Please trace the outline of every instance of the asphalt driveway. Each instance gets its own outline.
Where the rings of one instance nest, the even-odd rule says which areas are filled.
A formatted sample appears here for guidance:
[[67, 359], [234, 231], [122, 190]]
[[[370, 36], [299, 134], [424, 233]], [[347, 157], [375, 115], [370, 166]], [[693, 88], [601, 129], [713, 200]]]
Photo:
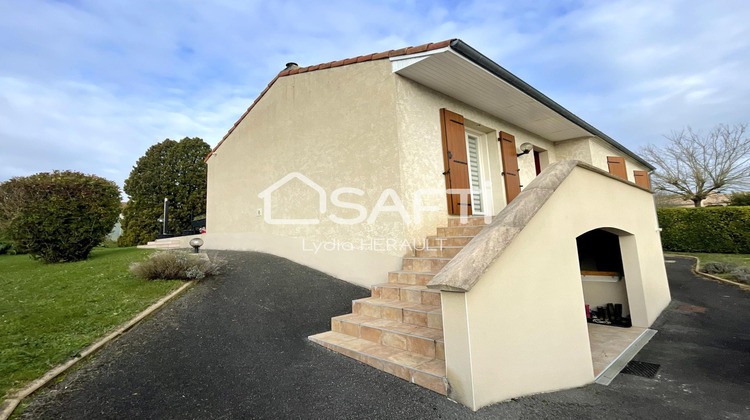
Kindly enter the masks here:
[[434, 393], [308, 342], [306, 336], [328, 330], [330, 317], [350, 312], [351, 300], [369, 295], [369, 291], [276, 256], [247, 252], [221, 252], [230, 261], [226, 274], [204, 281], [99, 353], [96, 357], [62, 381], [38, 394], [24, 410], [25, 418], [503, 418], [750, 418], [750, 292], [694, 276], [690, 271], [691, 260], [676, 259], [667, 265], [673, 301], [653, 327], [660, 331], [635, 359], [662, 365], [653, 380], [621, 373], [608, 387], [594, 384], [576, 389], [527, 397], [487, 407], [475, 413]]

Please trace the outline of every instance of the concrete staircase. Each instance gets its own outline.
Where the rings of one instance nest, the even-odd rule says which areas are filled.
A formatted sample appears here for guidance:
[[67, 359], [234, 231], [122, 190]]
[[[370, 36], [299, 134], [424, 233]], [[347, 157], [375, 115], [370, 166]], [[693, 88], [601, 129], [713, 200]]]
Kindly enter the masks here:
[[184, 247], [181, 244], [181, 238], [178, 237], [174, 238], [166, 238], [148, 242], [146, 245], [138, 245], [137, 248], [146, 249], [159, 249], [163, 250], [174, 249], [179, 249]]
[[449, 391], [446, 374], [440, 291], [425, 288], [426, 284], [477, 234], [485, 227], [485, 218], [471, 216], [463, 226], [458, 218], [449, 218], [449, 226], [436, 229], [438, 235], [427, 237], [425, 249], [415, 251], [415, 256], [403, 258], [402, 270], [388, 273], [388, 282], [371, 286], [371, 297], [354, 300], [352, 304], [352, 313], [332, 318], [330, 331], [310, 336], [310, 340], [327, 348], [426, 388], [444, 395]]

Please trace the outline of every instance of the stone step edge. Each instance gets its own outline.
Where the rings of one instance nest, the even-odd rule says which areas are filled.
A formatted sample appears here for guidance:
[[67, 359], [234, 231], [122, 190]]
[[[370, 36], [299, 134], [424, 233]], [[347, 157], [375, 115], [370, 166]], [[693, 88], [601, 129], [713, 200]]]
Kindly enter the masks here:
[[400, 302], [405, 302], [407, 301], [395, 300], [386, 300], [379, 298], [375, 298], [380, 302], [366, 301], [362, 301], [365, 299], [374, 299], [370, 297], [361, 298], [352, 300], [352, 305], [354, 302], [358, 302], [361, 304], [370, 304], [378, 306], [386, 306], [392, 308], [428, 313], [432, 313], [434, 312], [442, 314], [442, 306], [420, 304], [420, 305], [433, 307], [435, 309], [429, 310], [399, 306], [391, 305], [387, 303]]
[[[449, 385], [448, 384], [447, 377], [433, 374], [419, 369], [371, 355], [357, 350], [353, 350], [340, 345], [329, 342], [318, 338], [313, 335], [308, 337], [309, 340], [323, 347], [368, 366], [374, 367], [362, 361], [347, 355], [344, 351], [350, 352], [380, 361], [381, 363], [385, 363], [401, 367], [411, 372], [418, 372], [418, 373], [442, 380], [446, 389], [445, 393], [438, 392], [422, 386], [414, 382], [413, 375], [409, 382], [442, 395], [447, 395]], [[404, 379], [383, 370], [378, 369], [400, 379]], [[413, 354], [419, 355], [417, 352]], [[405, 352], [412, 353], [405, 350]]]
[[[402, 260], [444, 260], [449, 261], [453, 259], [452, 257], [422, 257], [410, 256], [406, 256], [402, 258], [404, 259]], [[448, 247], [443, 247], [446, 248]]]
[[[440, 239], [444, 242], [450, 239], [455, 239], [460, 238], [458, 239], [469, 238], [474, 238], [477, 236], [475, 235], [451, 236], [443, 236], [434, 235], [426, 237], [426, 239], [431, 240], [436, 240]], [[428, 248], [421, 248], [423, 249], [440, 249], [440, 247], [430, 246], [426, 247]], [[420, 248], [417, 248], [417, 250], [420, 250]]]
[[479, 225], [478, 225], [473, 225], [465, 224], [467, 225], [447, 226], [440, 226], [435, 229], [447, 229], [466, 228], [484, 228], [490, 225], [485, 224]]
[[[375, 325], [369, 325], [352, 321], [349, 321], [345, 319], [337, 319], [352, 314], [346, 314], [330, 318], [335, 319], [341, 322], [346, 322], [350, 324], [355, 324], [361, 326], [363, 325], [369, 328], [378, 329], [392, 333], [402, 335], [414, 337], [423, 339], [430, 340], [444, 344], [444, 339], [434, 339], [416, 334], [408, 333], [396, 330], [391, 329], [386, 327]], [[438, 330], [437, 328], [425, 327], [421, 328], [429, 328], [433, 330]], [[366, 339], [359, 336], [356, 337], [366, 340]], [[350, 335], [345, 333], [340, 333], [343, 334]], [[375, 319], [381, 319], [379, 318], [372, 318]], [[412, 324], [405, 324], [408, 325], [414, 325]]]
[[[440, 293], [440, 290], [436, 289], [430, 289], [426, 288], [422, 289], [415, 289], [413, 288], [420, 285], [402, 283], [380, 283], [371, 285], [371, 288], [375, 287], [392, 288], [412, 290], [423, 292], [434, 293]], [[414, 273], [417, 274], [433, 274], [431, 273]]]
[[389, 274], [391, 273], [402, 274], [407, 274], [424, 275], [428, 275], [433, 276], [437, 274], [438, 273], [418, 272], [403, 270], [397, 270], [395, 271], [390, 271]]
[[[466, 216], [462, 219], [469, 220], [476, 220], [483, 219], [486, 217], [482, 216]], [[449, 216], [448, 219], [449, 224], [452, 221], [457, 220], [459, 221], [463, 218], [460, 216]], [[488, 219], [490, 219], [490, 224], [495, 218], [495, 216], [492, 216]], [[473, 225], [463, 224], [460, 226], [475, 226]]]
[[[369, 305], [381, 307], [386, 307], [402, 311], [408, 311], [425, 314], [427, 321], [426, 325], [412, 323], [403, 321], [403, 318], [400, 322], [410, 325], [414, 325], [429, 328], [438, 329], [442, 329], [442, 306], [426, 305], [435, 309], [429, 310], [411, 308], [400, 306], [389, 305], [389, 303], [400, 302], [404, 301], [389, 301], [377, 298], [378, 302], [366, 301], [361, 301], [364, 299], [372, 299], [370, 298], [363, 298], [361, 299], [356, 299], [352, 301], [352, 310], [351, 314], [364, 315], [361, 311], [356, 311], [354, 303], [356, 302], [362, 305]], [[430, 327], [429, 324], [430, 314], [434, 314], [440, 317], [440, 327]], [[380, 317], [378, 318], [388, 320], [388, 318]]]

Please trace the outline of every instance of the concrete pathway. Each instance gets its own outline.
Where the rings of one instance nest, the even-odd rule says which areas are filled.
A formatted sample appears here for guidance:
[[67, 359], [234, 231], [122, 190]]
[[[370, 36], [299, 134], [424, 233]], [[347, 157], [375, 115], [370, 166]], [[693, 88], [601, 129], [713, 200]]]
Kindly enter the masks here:
[[594, 384], [578, 389], [527, 397], [487, 407], [475, 413], [436, 394], [308, 342], [306, 336], [329, 329], [330, 317], [350, 312], [350, 300], [370, 295], [368, 291], [278, 257], [258, 253], [221, 252], [229, 261], [228, 273], [203, 282], [100, 353], [93, 360], [35, 398], [24, 412], [24, 417], [37, 418], [381, 418], [750, 418], [750, 293], [695, 276], [690, 271], [690, 259], [667, 264], [673, 298], [672, 304], [653, 326], [660, 332], [634, 359], [662, 365], [654, 380], [621, 373], [608, 387]]

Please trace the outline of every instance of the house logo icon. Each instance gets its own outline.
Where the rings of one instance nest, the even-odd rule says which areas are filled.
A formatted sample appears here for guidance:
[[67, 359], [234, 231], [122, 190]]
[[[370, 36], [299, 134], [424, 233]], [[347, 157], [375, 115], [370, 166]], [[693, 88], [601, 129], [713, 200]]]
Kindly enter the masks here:
[[294, 179], [298, 179], [310, 187], [318, 193], [319, 200], [319, 212], [323, 215], [326, 211], [327, 195], [324, 189], [318, 184], [299, 172], [291, 172], [277, 181], [257, 195], [264, 200], [264, 221], [269, 224], [320, 224], [320, 219], [276, 219], [272, 218], [272, 193], [287, 183]]

